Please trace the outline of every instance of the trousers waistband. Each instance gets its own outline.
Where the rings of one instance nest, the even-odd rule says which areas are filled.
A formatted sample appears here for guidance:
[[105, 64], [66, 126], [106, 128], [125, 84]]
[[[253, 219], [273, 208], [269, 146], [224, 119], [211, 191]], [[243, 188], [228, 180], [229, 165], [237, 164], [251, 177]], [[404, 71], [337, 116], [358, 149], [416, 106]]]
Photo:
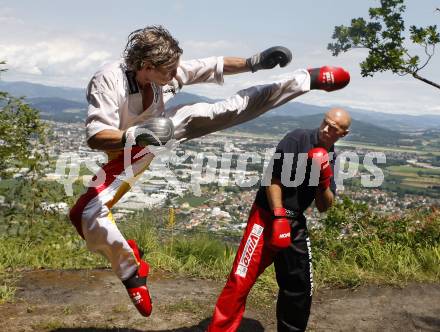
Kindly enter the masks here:
[[303, 214], [297, 211], [286, 209], [285, 208], [287, 217], [297, 220], [301, 218], [304, 218]]

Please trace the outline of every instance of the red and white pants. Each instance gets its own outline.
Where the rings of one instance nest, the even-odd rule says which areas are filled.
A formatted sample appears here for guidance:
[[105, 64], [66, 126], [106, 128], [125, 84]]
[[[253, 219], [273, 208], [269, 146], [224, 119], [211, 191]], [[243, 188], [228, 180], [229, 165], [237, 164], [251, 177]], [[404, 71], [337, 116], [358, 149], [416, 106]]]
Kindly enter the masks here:
[[247, 297], [252, 287], [261, 273], [271, 264], [275, 264], [276, 277], [279, 288], [277, 307], [277, 323], [278, 331], [305, 331], [310, 311], [313, 287], [313, 279], [310, 244], [305, 219], [302, 215], [297, 220], [293, 220], [291, 226], [291, 243], [289, 247], [280, 251], [274, 251], [265, 244], [269, 241], [272, 228], [272, 218], [271, 213], [254, 203], [249, 216], [247, 226], [241, 241], [230, 273], [226, 283], [217, 301], [211, 323], [208, 328], [208, 332], [234, 332], [239, 328], [245, 309]]

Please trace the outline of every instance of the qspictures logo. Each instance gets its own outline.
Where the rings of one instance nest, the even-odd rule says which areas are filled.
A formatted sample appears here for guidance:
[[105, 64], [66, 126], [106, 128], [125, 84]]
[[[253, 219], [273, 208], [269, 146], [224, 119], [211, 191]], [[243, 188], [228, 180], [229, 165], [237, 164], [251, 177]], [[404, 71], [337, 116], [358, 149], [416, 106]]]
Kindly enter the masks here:
[[[275, 159], [281, 159], [281, 155], [271, 148], [261, 152], [242, 152], [235, 154], [228, 152], [217, 154], [206, 152], [177, 150], [179, 142], [170, 142], [161, 146], [150, 146], [135, 155], [134, 159], [141, 159], [142, 154], [147, 155], [151, 151], [155, 157], [150, 166], [150, 170], [146, 172], [139, 178], [136, 171], [133, 167], [130, 149], [124, 149], [123, 167], [125, 171], [120, 174], [112, 174], [108, 176], [116, 176], [121, 180], [134, 185], [134, 182], [148, 184], [152, 178], [163, 179], [172, 190], [178, 192], [183, 188], [190, 191], [196, 196], [201, 196], [201, 186], [207, 184], [216, 184], [220, 187], [235, 186], [246, 188], [270, 185], [272, 177]], [[335, 157], [333, 153], [329, 153], [329, 157], [334, 166], [334, 181], [338, 189], [344, 190], [344, 180], [359, 177], [363, 188], [376, 188], [381, 186], [384, 180], [384, 174], [382, 170], [377, 164], [386, 164], [386, 155], [381, 152], [370, 152], [360, 155], [352, 151], [344, 151]], [[73, 152], [59, 154], [55, 171], [56, 181], [63, 185], [68, 196], [73, 196], [73, 183], [80, 179], [86, 187], [97, 187], [103, 184], [107, 175], [104, 171], [98, 173], [102, 165], [108, 162], [106, 157], [92, 152], [85, 156]], [[318, 163], [313, 162], [310, 172], [306, 178], [308, 153], [295, 154], [291, 153], [284, 153], [280, 178], [282, 184], [286, 187], [296, 187], [305, 182], [310, 186], [317, 186], [319, 182], [320, 170]], [[85, 167], [90, 172], [100, 175], [93, 180], [87, 176], [80, 176], [80, 170]], [[184, 177], [179, 173], [179, 169], [185, 169]], [[256, 167], [262, 171], [255, 172]]]

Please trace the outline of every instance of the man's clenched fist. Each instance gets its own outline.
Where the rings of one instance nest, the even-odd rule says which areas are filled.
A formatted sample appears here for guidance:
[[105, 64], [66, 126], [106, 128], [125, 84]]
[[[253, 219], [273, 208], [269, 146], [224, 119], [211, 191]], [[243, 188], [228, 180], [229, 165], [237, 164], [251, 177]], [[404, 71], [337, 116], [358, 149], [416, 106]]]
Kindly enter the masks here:
[[284, 67], [291, 62], [292, 58], [292, 54], [290, 50], [284, 47], [280, 46], [276, 46], [265, 50], [265, 51], [256, 54], [245, 60], [248, 66], [253, 73], [261, 69], [270, 69], [274, 68], [278, 64], [282, 67]]

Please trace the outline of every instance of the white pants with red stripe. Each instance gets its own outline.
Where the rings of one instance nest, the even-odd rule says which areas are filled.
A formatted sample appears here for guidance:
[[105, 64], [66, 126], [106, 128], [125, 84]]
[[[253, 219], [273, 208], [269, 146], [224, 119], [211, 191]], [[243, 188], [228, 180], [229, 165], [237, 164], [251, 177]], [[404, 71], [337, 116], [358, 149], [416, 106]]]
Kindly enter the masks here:
[[[89, 249], [94, 252], [102, 253], [110, 262], [113, 270], [120, 279], [124, 280], [131, 276], [137, 270], [137, 264], [132, 250], [116, 225], [111, 214], [110, 210], [117, 202], [130, 188], [136, 180], [148, 167], [154, 156], [150, 153], [145, 153], [140, 157], [141, 148], [134, 148], [129, 151], [125, 150], [125, 163], [123, 151], [117, 156], [104, 165], [92, 181], [98, 182], [97, 186], [90, 187], [86, 193], [81, 196], [70, 212], [70, 218], [79, 233], [85, 240]], [[301, 69], [292, 73], [291, 78], [269, 84], [256, 86], [242, 90], [228, 99], [211, 104], [201, 103], [176, 107], [166, 111], [167, 116], [174, 122], [176, 139], [185, 140], [198, 137], [248, 121], [309, 91], [310, 87], [310, 76], [307, 70]], [[131, 166], [128, 171], [126, 166]]]

